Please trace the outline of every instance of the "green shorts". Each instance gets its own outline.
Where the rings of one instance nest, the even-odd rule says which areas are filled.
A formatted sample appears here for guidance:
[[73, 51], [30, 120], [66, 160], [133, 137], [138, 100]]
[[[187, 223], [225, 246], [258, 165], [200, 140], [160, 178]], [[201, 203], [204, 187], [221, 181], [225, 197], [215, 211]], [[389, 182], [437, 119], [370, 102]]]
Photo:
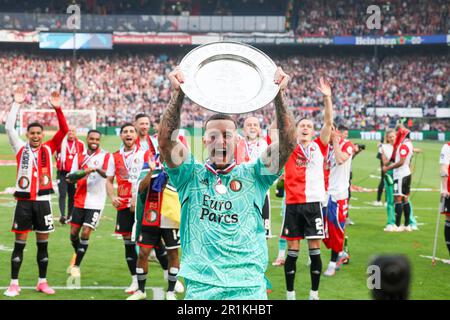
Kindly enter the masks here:
[[268, 300], [265, 282], [261, 286], [249, 287], [225, 287], [215, 286], [187, 279], [185, 279], [186, 289], [185, 300]]

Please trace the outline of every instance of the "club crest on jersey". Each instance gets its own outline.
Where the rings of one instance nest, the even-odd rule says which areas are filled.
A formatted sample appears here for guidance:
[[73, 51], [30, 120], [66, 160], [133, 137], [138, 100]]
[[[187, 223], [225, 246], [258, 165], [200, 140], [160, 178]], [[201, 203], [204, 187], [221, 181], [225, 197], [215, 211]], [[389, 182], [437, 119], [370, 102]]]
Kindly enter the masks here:
[[305, 156], [299, 155], [298, 156], [296, 160], [296, 165], [300, 167], [306, 167], [308, 162], [307, 158], [303, 157]]
[[137, 164], [141, 161], [140, 160], [139, 158], [135, 158], [133, 162], [136, 164]]
[[99, 162], [100, 161], [96, 160], [94, 162], [94, 166], [98, 166]]
[[30, 183], [29, 179], [27, 178], [29, 177], [23, 176], [19, 178], [18, 184], [21, 189], [27, 189]]
[[230, 189], [235, 192], [239, 192], [242, 188], [242, 183], [238, 180], [232, 180], [230, 183]]

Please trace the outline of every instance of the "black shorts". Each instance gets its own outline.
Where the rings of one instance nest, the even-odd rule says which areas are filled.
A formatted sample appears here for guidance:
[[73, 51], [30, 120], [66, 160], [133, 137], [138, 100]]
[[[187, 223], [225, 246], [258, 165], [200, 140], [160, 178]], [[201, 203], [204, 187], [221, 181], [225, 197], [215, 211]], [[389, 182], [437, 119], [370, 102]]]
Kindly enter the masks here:
[[130, 208], [129, 208], [118, 211], [117, 210], [117, 214], [115, 232], [116, 234], [120, 234], [124, 236], [127, 236], [132, 234], [133, 227], [135, 220], [134, 213], [130, 212]]
[[446, 214], [444, 215], [450, 216], [450, 197], [446, 197], [448, 198], [442, 198], [441, 201], [440, 206], [440, 210], [441, 214]]
[[74, 207], [72, 214], [69, 221], [69, 224], [78, 227], [85, 226], [89, 227], [94, 230], [96, 229], [99, 223], [101, 217], [102, 211], [103, 210], [93, 209], [87, 209]]
[[408, 196], [410, 193], [411, 179], [411, 175], [407, 175], [409, 176], [403, 177], [404, 178], [394, 180], [394, 195]]
[[148, 227], [143, 226], [141, 230], [140, 234], [138, 238], [137, 245], [139, 246], [148, 248], [161, 247], [161, 239], [163, 240], [165, 245], [166, 249], [176, 249], [180, 247], [180, 242], [179, 229], [164, 229], [157, 227]]
[[320, 202], [312, 202], [314, 203], [296, 204], [286, 204], [286, 210], [284, 218], [281, 237], [287, 240], [314, 239], [323, 239], [324, 237], [323, 217], [322, 212], [322, 206]]
[[262, 211], [262, 215], [264, 226], [264, 228], [266, 232], [266, 237], [270, 237], [271, 235], [271, 216], [270, 197], [268, 193], [265, 198], [264, 206], [263, 207]]
[[34, 201], [18, 200], [17, 203], [14, 215], [13, 225], [11, 231], [15, 233], [26, 233], [33, 230], [39, 233], [48, 233], [54, 231], [53, 218], [50, 201]]

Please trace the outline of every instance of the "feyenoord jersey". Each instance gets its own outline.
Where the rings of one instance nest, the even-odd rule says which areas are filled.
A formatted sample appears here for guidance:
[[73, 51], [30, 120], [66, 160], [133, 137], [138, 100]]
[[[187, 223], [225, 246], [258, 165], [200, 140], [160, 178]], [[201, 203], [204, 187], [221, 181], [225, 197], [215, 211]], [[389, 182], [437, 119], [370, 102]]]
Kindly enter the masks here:
[[400, 159], [405, 158], [405, 161], [402, 166], [393, 170], [394, 179], [401, 179], [411, 174], [410, 165], [411, 160], [413, 155], [413, 146], [410, 140], [406, 139], [402, 144], [400, 144], [396, 151], [395, 157], [395, 161], [396, 163], [400, 161]]
[[236, 160], [237, 164], [241, 163], [246, 162], [252, 163], [256, 161], [267, 148], [268, 146], [267, 140], [260, 138], [256, 141], [251, 143], [246, 140], [245, 137], [241, 137], [238, 142], [236, 150]]
[[349, 181], [350, 179], [351, 164], [353, 152], [353, 144], [348, 140], [343, 140], [339, 146], [342, 151], [350, 157], [342, 164], [337, 164], [335, 156], [334, 149], [328, 154], [327, 159], [329, 159], [330, 172], [329, 181], [328, 193], [332, 196], [334, 200], [343, 200], [348, 198]]
[[[443, 165], [448, 165], [448, 171], [449, 177], [450, 175], [450, 142], [449, 142], [442, 147], [440, 157], [440, 164]], [[450, 176], [449, 178], [448, 176], [447, 179], [447, 191], [450, 192]], [[445, 191], [443, 190], [440, 191]], [[442, 189], [442, 185], [441, 188]]]
[[328, 145], [324, 145], [318, 137], [306, 147], [304, 147], [298, 144], [288, 160], [285, 167], [285, 178], [286, 204], [299, 204], [315, 202], [323, 202], [326, 196], [325, 191], [324, 165], [328, 149]]
[[132, 192], [136, 189], [136, 185], [141, 171], [143, 167], [144, 162], [148, 162], [150, 153], [147, 149], [147, 151], [138, 150], [135, 146], [131, 152], [123, 152], [119, 150], [112, 154], [110, 158], [106, 175], [109, 176], [115, 176], [118, 185], [117, 196], [123, 199], [122, 204], [117, 210], [119, 211], [131, 207]]
[[[92, 172], [87, 176], [77, 181], [74, 205], [77, 208], [88, 209], [103, 210], [106, 198], [106, 184], [105, 179], [97, 172]], [[100, 169], [106, 172], [109, 162], [110, 154], [103, 150], [99, 150], [91, 155], [78, 153], [73, 160], [71, 171], [71, 173], [80, 170], [90, 168]]]
[[263, 285], [268, 259], [267, 247], [262, 212], [266, 192], [279, 176], [271, 174], [265, 167], [260, 158], [253, 164], [247, 163], [235, 166], [228, 174], [219, 174], [223, 184], [226, 188], [226, 192], [222, 194], [216, 191], [217, 177], [202, 164], [196, 161], [190, 153], [186, 160], [179, 167], [171, 169], [165, 165], [168, 174], [179, 195], [181, 206], [181, 212], [180, 233], [182, 250], [180, 276], [188, 279], [215, 286], [232, 287], [245, 287]]

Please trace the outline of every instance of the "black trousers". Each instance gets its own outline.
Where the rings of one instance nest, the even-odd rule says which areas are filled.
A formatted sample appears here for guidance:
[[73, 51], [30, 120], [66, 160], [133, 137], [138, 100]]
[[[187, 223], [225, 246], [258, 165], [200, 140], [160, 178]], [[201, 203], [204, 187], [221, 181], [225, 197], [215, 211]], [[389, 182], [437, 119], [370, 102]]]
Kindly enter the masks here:
[[385, 173], [383, 171], [383, 165], [382, 161], [380, 161], [381, 175], [381, 179], [378, 186], [377, 193], [377, 201], [380, 202], [381, 200], [384, 188], [384, 179]]
[[57, 171], [57, 176], [59, 180], [58, 186], [59, 194], [59, 207], [61, 215], [61, 216], [65, 216], [66, 198], [67, 196], [68, 200], [68, 215], [66, 216], [70, 217], [74, 206], [74, 200], [75, 190], [76, 192], [75, 184], [69, 183], [67, 183], [65, 179], [67, 174], [70, 172], [66, 171]]

